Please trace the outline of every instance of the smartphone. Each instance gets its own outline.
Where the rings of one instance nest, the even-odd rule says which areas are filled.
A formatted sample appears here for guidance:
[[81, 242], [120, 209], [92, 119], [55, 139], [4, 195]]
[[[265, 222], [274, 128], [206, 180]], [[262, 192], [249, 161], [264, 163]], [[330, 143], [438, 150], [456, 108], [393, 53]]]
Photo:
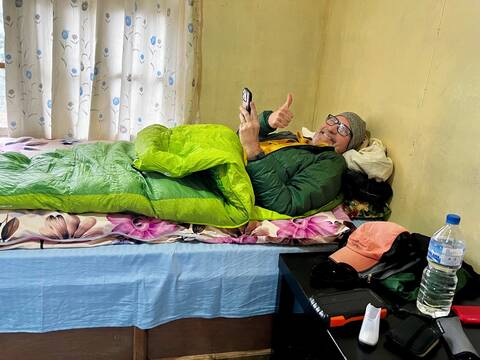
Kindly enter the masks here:
[[249, 114], [251, 111], [251, 101], [253, 100], [253, 96], [251, 91], [247, 88], [244, 88], [242, 92], [242, 106]]

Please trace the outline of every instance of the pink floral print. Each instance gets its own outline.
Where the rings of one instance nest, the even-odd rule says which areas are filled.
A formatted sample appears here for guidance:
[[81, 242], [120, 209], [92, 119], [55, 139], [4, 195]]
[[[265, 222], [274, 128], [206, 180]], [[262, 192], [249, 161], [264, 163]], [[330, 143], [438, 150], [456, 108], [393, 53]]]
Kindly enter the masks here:
[[313, 216], [306, 218], [294, 219], [286, 221], [287, 220], [272, 221], [272, 223], [278, 227], [277, 237], [286, 237], [298, 239], [307, 238], [315, 238], [319, 236], [328, 236], [335, 233], [338, 229], [338, 225], [334, 223], [327, 221], [320, 216]]
[[161, 235], [172, 233], [177, 229], [177, 225], [169, 222], [154, 218], [144, 216], [129, 214], [111, 214], [106, 217], [111, 223], [115, 225], [111, 232], [115, 232], [124, 234], [134, 238], [145, 239], [150, 239], [157, 238]]

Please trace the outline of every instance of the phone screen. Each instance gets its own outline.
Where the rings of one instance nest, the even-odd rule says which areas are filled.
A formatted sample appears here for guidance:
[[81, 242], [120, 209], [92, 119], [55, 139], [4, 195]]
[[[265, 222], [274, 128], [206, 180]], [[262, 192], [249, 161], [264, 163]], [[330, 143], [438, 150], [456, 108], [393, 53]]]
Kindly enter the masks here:
[[251, 108], [250, 104], [253, 98], [253, 96], [251, 92], [248, 88], [244, 88], [242, 92], [242, 105], [244, 109], [248, 111], [249, 114], [251, 110]]

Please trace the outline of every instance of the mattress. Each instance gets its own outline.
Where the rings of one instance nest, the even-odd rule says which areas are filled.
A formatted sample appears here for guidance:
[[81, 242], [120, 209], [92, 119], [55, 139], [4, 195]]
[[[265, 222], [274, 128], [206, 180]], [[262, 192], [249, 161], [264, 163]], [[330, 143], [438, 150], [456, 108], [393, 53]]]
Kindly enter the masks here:
[[42, 332], [79, 328], [136, 326], [142, 329], [148, 329], [176, 319], [197, 317], [208, 318], [221, 317], [234, 318], [270, 314], [275, 311], [278, 276], [278, 254], [283, 253], [335, 249], [335, 244], [301, 247], [265, 245], [215, 244], [175, 242], [157, 245], [148, 244], [86, 248], [30, 250], [15, 250], [0, 252], [0, 332]]

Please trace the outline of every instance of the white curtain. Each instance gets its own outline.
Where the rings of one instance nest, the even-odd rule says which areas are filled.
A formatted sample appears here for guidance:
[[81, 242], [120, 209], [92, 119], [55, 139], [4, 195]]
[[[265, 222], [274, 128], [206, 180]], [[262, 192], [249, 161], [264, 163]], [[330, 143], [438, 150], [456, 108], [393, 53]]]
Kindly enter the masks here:
[[200, 0], [3, 0], [4, 9], [7, 115], [10, 136], [31, 136], [39, 138], [61, 138], [130, 140], [140, 130], [149, 124], [158, 123], [169, 127], [196, 121], [198, 102]]

